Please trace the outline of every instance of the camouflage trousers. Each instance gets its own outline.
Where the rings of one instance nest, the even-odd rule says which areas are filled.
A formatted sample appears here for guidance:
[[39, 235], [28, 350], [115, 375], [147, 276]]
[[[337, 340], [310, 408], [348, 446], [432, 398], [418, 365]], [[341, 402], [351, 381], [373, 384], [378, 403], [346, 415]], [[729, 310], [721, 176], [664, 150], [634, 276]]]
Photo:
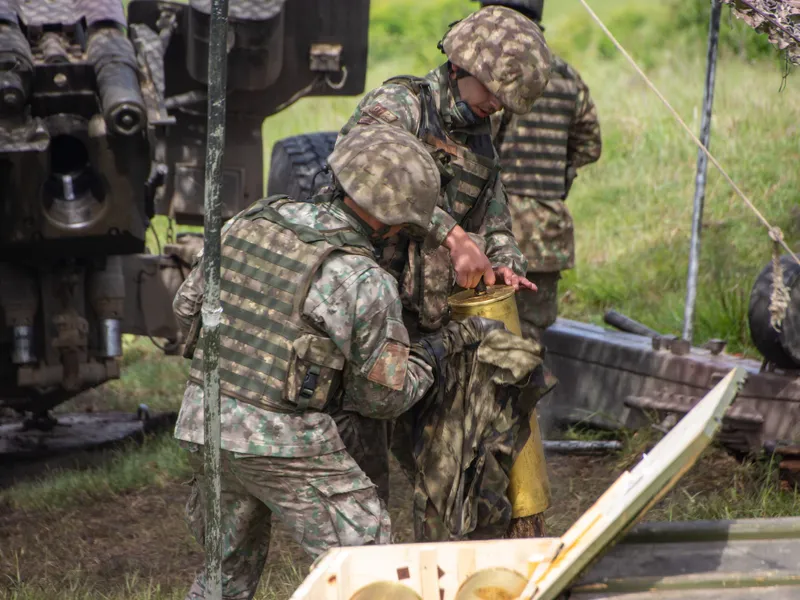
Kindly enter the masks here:
[[[332, 547], [389, 543], [391, 526], [388, 512], [378, 498], [375, 486], [344, 450], [316, 457], [296, 458], [245, 455], [221, 450], [222, 564], [223, 599], [228, 600], [249, 600], [253, 598], [266, 562], [270, 542], [271, 518], [273, 514], [287, 527], [295, 541], [313, 558]], [[186, 506], [186, 519], [195, 538], [203, 547], [205, 535], [205, 486], [201, 446], [189, 444], [190, 460], [194, 473], [190, 496]], [[186, 596], [186, 600], [206, 599], [205, 574], [200, 573]]]
[[527, 278], [537, 286], [538, 291], [520, 290], [517, 294], [517, 303], [523, 337], [532, 338], [541, 343], [541, 333], [556, 321], [558, 313], [558, 283], [561, 278], [561, 273], [557, 271], [543, 273], [527, 272]]

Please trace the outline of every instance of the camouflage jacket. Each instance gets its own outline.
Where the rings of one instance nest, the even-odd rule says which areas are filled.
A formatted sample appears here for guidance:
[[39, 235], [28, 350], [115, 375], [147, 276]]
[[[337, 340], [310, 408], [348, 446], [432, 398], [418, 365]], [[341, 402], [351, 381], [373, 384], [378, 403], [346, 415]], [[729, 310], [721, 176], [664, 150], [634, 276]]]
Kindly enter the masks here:
[[[420, 125], [422, 110], [420, 98], [405, 86], [392, 83], [387, 83], [369, 92], [361, 101], [352, 116], [341, 130], [339, 139], [346, 135], [354, 126], [380, 122], [402, 127], [417, 136]], [[468, 232], [482, 234], [486, 241], [486, 255], [495, 267], [502, 266], [511, 267], [517, 274], [525, 274], [527, 265], [513, 235], [511, 218], [502, 181], [498, 178], [490, 193], [488, 207], [482, 223], [478, 229], [464, 227]], [[466, 150], [468, 139], [492, 134], [489, 118], [479, 125], [465, 126], [459, 123], [454, 110], [455, 101], [446, 64], [426, 74], [425, 78], [430, 84], [432, 95], [436, 99], [438, 111], [448, 136]], [[443, 194], [439, 205], [434, 214], [430, 239], [437, 245], [441, 245], [454, 226], [458, 223], [452, 215], [454, 207], [448, 205], [449, 199]]]
[[537, 342], [521, 338], [505, 330], [497, 330], [489, 333], [480, 344], [458, 348], [442, 361], [440, 383], [424, 400], [398, 419], [393, 434], [393, 446], [405, 450], [397, 454], [406, 471], [415, 475], [414, 510], [415, 542], [497, 538], [504, 536], [512, 517], [512, 506], [507, 494], [510, 469], [530, 435], [530, 415], [539, 399], [552, 387], [545, 379], [541, 347]]
[[492, 117], [494, 141], [500, 155], [503, 182], [508, 193], [515, 236], [528, 261], [528, 271], [551, 272], [574, 267], [574, 238], [572, 217], [564, 202], [580, 167], [595, 162], [600, 158], [602, 146], [600, 128], [595, 105], [585, 84], [575, 69], [559, 57], [553, 56], [551, 77], [543, 95], [535, 103], [532, 111], [524, 116], [504, 112]]
[[[341, 393], [336, 401], [341, 407], [375, 418], [393, 418], [404, 412], [424, 395], [433, 382], [432, 370], [425, 361], [407, 354], [390, 352], [389, 358], [399, 364], [390, 366], [398, 371], [405, 369], [405, 378], [395, 389], [374, 382], [373, 372], [368, 366], [386, 358], [388, 338], [397, 338], [397, 328], [402, 326], [402, 308], [398, 295], [396, 281], [367, 256], [335, 253], [325, 259], [313, 280], [303, 304], [303, 315], [315, 328], [329, 336], [346, 358]], [[222, 449], [248, 454], [292, 457], [315, 456], [342, 449], [343, 445], [331, 416], [322, 412], [291, 414], [270, 411], [224, 396], [221, 405]], [[351, 228], [361, 231], [359, 226], [333, 203], [301, 203], [289, 202], [278, 207], [280, 214], [291, 222], [320, 230]], [[175, 429], [175, 437], [186, 442], [204, 443], [202, 386], [189, 382]], [[201, 261], [192, 271], [176, 296], [173, 307], [181, 327], [186, 331], [200, 311], [204, 285]]]

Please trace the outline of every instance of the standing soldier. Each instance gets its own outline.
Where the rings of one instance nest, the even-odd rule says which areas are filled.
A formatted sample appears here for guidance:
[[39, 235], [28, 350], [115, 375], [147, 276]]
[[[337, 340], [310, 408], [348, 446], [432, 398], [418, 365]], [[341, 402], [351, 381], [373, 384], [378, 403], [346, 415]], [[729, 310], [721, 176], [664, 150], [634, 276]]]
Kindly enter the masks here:
[[[333, 420], [331, 403], [376, 419], [394, 419], [422, 398], [435, 380], [428, 352], [410, 344], [395, 280], [373, 258], [383, 239], [403, 231], [415, 238], [426, 236], [439, 193], [440, 175], [434, 160], [414, 135], [385, 126], [356, 130], [329, 157], [335, 183], [332, 192], [308, 203], [277, 196], [257, 202], [227, 223], [222, 238], [220, 375], [222, 467], [223, 598], [252, 599], [268, 554], [271, 514], [280, 519], [307, 553], [316, 557], [331, 546], [389, 543], [390, 519], [372, 483], [344, 448]], [[174, 310], [183, 328], [190, 332], [187, 354], [194, 353], [190, 375], [174, 434], [189, 451], [195, 477], [186, 515], [196, 538], [202, 545], [204, 528], [203, 442], [202, 333], [196, 345], [204, 285], [202, 263], [195, 267], [175, 297]], [[450, 329], [455, 337], [466, 331], [463, 343], [473, 343], [499, 324], [477, 319]], [[188, 600], [205, 598], [204, 574], [199, 575], [188, 594]], [[449, 355], [452, 346], [439, 341], [443, 356]]]
[[[423, 332], [434, 331], [447, 321], [447, 300], [457, 284], [468, 289], [477, 286], [482, 276], [488, 285], [498, 281], [535, 294], [535, 287], [525, 278], [527, 263], [515, 240], [497, 155], [492, 143], [490, 115], [504, 108], [510, 113], [527, 114], [548, 83], [551, 56], [540, 30], [531, 20], [509, 8], [492, 6], [480, 10], [452, 26], [438, 45], [448, 60], [424, 77], [396, 76], [366, 95], [341, 131], [337, 144], [342, 143], [356, 126], [389, 125], [409, 131], [423, 141], [442, 172], [442, 194], [433, 218], [432, 231], [422, 245], [400, 235], [388, 240], [379, 263], [399, 280], [407, 326], [413, 338]], [[383, 499], [388, 499], [388, 425], [353, 414], [337, 416], [337, 424], [349, 450], [377, 485]], [[532, 473], [530, 482], [539, 490], [531, 493], [539, 498], [547, 494], [546, 473]]]
[[[552, 67], [549, 83], [542, 96], [535, 102], [531, 111], [525, 114], [502, 113], [493, 118], [495, 145], [500, 156], [503, 172], [502, 179], [508, 194], [515, 236], [528, 262], [527, 276], [538, 288], [537, 294], [523, 290], [517, 295], [523, 334], [540, 339], [542, 331], [554, 323], [557, 317], [558, 285], [561, 271], [574, 267], [574, 238], [573, 221], [565, 202], [578, 168], [599, 160], [601, 153], [601, 134], [596, 109], [588, 88], [575, 69], [558, 56], [552, 54]], [[541, 26], [544, 0], [481, 0], [483, 6], [502, 5], [512, 8]]]

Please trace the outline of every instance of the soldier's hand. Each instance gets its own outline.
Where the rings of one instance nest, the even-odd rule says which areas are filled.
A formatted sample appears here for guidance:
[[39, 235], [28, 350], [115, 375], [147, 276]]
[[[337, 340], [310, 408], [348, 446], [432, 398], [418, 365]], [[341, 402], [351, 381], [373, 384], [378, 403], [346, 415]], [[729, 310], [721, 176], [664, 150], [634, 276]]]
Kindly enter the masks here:
[[494, 270], [494, 272], [498, 280], [506, 285], [513, 286], [517, 292], [520, 288], [534, 291], [538, 291], [537, 286], [526, 278], [516, 274], [508, 267], [499, 267]]
[[463, 288], [468, 289], [476, 288], [482, 277], [487, 285], [494, 285], [496, 279], [490, 261], [477, 245], [459, 225], [453, 228], [443, 244], [448, 248], [453, 266], [455, 271], [457, 284]]

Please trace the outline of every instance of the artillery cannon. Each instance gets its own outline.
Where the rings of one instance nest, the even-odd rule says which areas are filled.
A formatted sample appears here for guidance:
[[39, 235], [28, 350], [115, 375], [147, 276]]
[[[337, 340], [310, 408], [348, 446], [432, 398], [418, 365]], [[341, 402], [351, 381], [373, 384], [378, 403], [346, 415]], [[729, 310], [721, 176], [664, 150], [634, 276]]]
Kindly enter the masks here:
[[[183, 4], [153, 0], [132, 0], [125, 15], [118, 0], [60, 0], [56, 2], [0, 0], [0, 406], [33, 415], [32, 423], [52, 423], [48, 410], [85, 390], [120, 376], [123, 333], [167, 338], [167, 352], [177, 352], [181, 342], [170, 304], [197, 250], [190, 236], [168, 241], [164, 254], [150, 254], [144, 241], [154, 215], [166, 215], [177, 224], [202, 225], [210, 3], [198, 0]], [[312, 0], [231, 0], [229, 8], [227, 127], [223, 190], [223, 219], [229, 218], [261, 196], [264, 181], [261, 131], [263, 120], [304, 96], [353, 95], [363, 92], [366, 70], [369, 0], [345, 0], [335, 3]]]

